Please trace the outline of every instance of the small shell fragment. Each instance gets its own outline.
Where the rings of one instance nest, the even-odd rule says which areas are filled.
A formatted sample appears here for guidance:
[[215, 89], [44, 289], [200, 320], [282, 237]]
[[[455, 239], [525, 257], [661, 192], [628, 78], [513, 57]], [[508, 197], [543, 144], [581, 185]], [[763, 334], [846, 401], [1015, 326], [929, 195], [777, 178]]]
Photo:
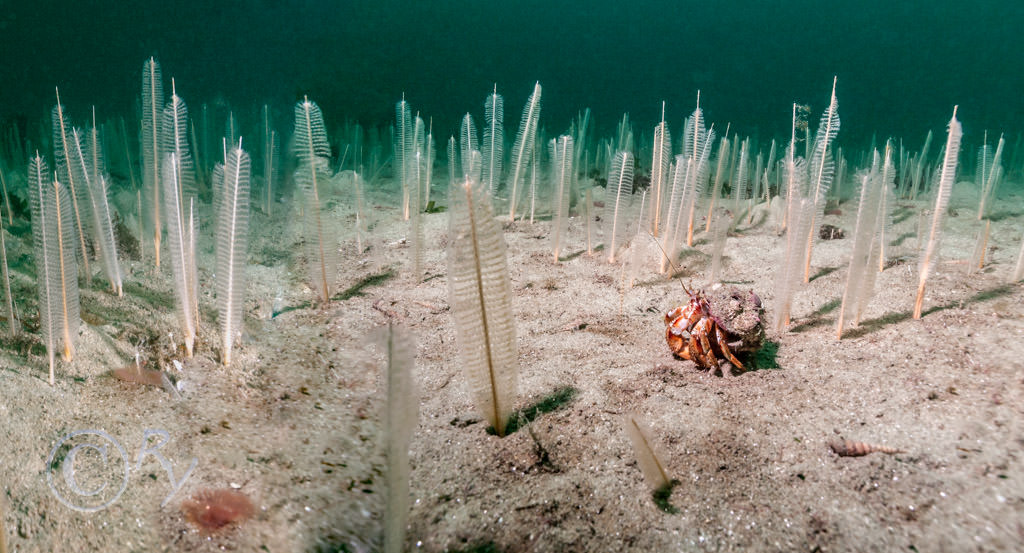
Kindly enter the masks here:
[[834, 441], [829, 443], [830, 448], [839, 456], [848, 457], [863, 456], [871, 453], [878, 452], [890, 454], [903, 453], [903, 451], [898, 449], [850, 440], [844, 440], [840, 441]]

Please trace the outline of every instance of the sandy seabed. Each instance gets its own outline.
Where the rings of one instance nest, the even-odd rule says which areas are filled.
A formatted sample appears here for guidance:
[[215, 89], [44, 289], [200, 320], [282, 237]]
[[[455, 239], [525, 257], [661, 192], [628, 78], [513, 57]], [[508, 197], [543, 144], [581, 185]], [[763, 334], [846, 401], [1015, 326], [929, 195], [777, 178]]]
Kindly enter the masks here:
[[[76, 359], [58, 366], [56, 386], [47, 385], [46, 353], [28, 339], [0, 348], [0, 482], [7, 507], [3, 516], [11, 551], [371, 551], [380, 548], [384, 461], [381, 451], [382, 356], [366, 337], [373, 328], [397, 319], [416, 336], [420, 415], [411, 446], [411, 504], [405, 549], [416, 551], [1009, 551], [1024, 544], [1024, 292], [1019, 284], [1007, 284], [1024, 233], [1024, 197], [1005, 195], [994, 217], [985, 268], [969, 277], [966, 268], [977, 234], [976, 190], [964, 181], [955, 188], [939, 263], [929, 282], [922, 320], [910, 318], [917, 284], [917, 211], [897, 223], [892, 236], [903, 236], [897, 262], [878, 275], [875, 294], [862, 321], [837, 342], [834, 331], [852, 239], [820, 241], [814, 249], [810, 282], [796, 293], [789, 332], [769, 332], [770, 358], [755, 370], [728, 377], [713, 375], [671, 355], [664, 341], [663, 312], [687, 301], [679, 283], [648, 269], [633, 288], [620, 295], [621, 267], [585, 253], [584, 224], [574, 216], [561, 263], [553, 264], [548, 221], [505, 224], [520, 361], [520, 408], [561, 393], [562, 401], [504, 439], [491, 434], [473, 406], [459, 362], [447, 296], [445, 253], [448, 213], [426, 214], [425, 279], [417, 284], [410, 273], [412, 251], [393, 199], [372, 198], [367, 252], [358, 252], [350, 231], [353, 215], [339, 207], [343, 239], [336, 300], [318, 306], [304, 276], [300, 228], [285, 205], [273, 218], [252, 218], [244, 338], [230, 367], [220, 366], [213, 281], [213, 239], [200, 241], [201, 325], [197, 355], [186, 360], [178, 342], [170, 270], [153, 271], [151, 259], [126, 261], [125, 298], [111, 296], [100, 275], [82, 293], [83, 320]], [[722, 280], [763, 297], [770, 322], [782, 243], [771, 220], [757, 217], [728, 238]], [[248, 495], [257, 507], [253, 518], [208, 536], [194, 530], [179, 509], [183, 500], [203, 489], [231, 487]], [[669, 501], [679, 512], [668, 514], [656, 506], [621, 423], [628, 412], [646, 419], [676, 485]], [[36, 304], [26, 223], [9, 238], [17, 299], [30, 332]], [[177, 382], [173, 390], [118, 381], [108, 373], [129, 364], [136, 352]], [[681, 278], [691, 286], [707, 287], [711, 243], [698, 234], [696, 248], [681, 256]], [[893, 447], [904, 452], [840, 458], [827, 445], [840, 438]], [[851, 232], [856, 208], [851, 200], [823, 221]], [[78, 489], [67, 484], [71, 457]]]

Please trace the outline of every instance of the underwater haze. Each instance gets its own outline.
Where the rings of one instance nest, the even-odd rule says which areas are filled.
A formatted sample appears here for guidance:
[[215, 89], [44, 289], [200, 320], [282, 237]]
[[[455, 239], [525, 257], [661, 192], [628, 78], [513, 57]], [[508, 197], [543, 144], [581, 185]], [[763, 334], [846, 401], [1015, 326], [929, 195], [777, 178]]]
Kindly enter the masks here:
[[979, 142], [982, 129], [998, 131], [1024, 128], [1024, 66], [1024, 3], [1015, 0], [960, 2], [671, 1], [549, 1], [482, 2], [470, 0], [410, 2], [228, 0], [213, 2], [76, 2], [70, 1], [4, 2], [0, 15], [0, 115], [36, 118], [53, 104], [53, 87], [59, 86], [74, 113], [95, 104], [102, 114], [120, 113], [138, 101], [139, 60], [155, 55], [185, 97], [213, 101], [219, 97], [235, 106], [286, 105], [307, 94], [323, 106], [328, 120], [356, 119], [364, 123], [388, 122], [402, 93], [446, 132], [456, 133], [459, 117], [495, 84], [515, 105], [524, 100], [536, 80], [545, 86], [545, 125], [560, 133], [580, 108], [591, 106], [599, 132], [609, 132], [624, 111], [644, 124], [659, 120], [662, 99], [668, 102], [668, 117], [677, 121], [692, 110], [698, 88], [709, 120], [732, 123], [739, 132], [767, 137], [788, 135], [791, 103], [809, 103], [817, 114], [823, 107], [835, 74], [845, 119], [842, 141], [866, 141], [872, 134], [919, 139], [929, 130], [941, 130], [955, 103], [965, 123], [965, 140]]

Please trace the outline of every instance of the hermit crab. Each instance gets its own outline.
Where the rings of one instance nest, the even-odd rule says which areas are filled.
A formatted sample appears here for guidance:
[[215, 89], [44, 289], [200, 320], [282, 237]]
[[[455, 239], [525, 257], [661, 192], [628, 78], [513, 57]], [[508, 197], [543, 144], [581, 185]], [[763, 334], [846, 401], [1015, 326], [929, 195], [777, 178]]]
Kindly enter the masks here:
[[699, 368], [707, 370], [719, 370], [721, 361], [726, 361], [741, 372], [746, 368], [734, 354], [741, 351], [757, 351], [764, 338], [762, 319], [763, 310], [760, 298], [751, 291], [744, 291], [737, 288], [717, 288], [710, 296], [701, 290], [690, 290], [684, 283], [683, 287], [689, 298], [689, 303], [674, 308], [665, 314], [666, 341], [672, 353], [680, 358], [693, 361]]

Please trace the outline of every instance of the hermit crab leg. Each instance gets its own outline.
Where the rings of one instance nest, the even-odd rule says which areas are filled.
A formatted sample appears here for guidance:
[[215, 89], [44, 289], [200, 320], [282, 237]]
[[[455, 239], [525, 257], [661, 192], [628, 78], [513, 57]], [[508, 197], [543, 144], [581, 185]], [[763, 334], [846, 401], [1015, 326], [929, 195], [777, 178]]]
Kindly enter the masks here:
[[715, 338], [723, 356], [737, 368], [742, 370], [745, 369], [741, 362], [732, 354], [726, 339], [725, 333], [720, 330], [716, 324], [715, 331]]
[[699, 332], [702, 346], [706, 353], [707, 358], [709, 359], [708, 366], [717, 369], [719, 366], [717, 358], [715, 356], [711, 346], [711, 343], [708, 338], [708, 332], [706, 331], [707, 323], [701, 325], [705, 327], [704, 331]]
[[706, 362], [704, 354], [701, 348], [696, 334], [691, 333], [689, 340], [689, 348], [688, 348], [690, 355], [689, 359], [695, 362], [699, 366], [704, 367]]

